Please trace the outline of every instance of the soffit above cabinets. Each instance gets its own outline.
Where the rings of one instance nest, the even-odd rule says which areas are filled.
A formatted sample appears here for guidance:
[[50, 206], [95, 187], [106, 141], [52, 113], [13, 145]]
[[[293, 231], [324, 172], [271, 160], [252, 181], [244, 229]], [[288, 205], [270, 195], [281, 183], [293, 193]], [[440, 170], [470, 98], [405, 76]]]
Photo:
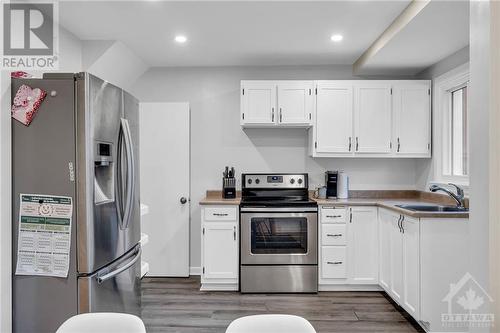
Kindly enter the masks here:
[[[372, 45], [354, 64], [354, 74], [359, 75], [414, 75], [465, 47], [469, 44], [469, 1], [414, 1]], [[391, 30], [397, 29], [397, 33]]]

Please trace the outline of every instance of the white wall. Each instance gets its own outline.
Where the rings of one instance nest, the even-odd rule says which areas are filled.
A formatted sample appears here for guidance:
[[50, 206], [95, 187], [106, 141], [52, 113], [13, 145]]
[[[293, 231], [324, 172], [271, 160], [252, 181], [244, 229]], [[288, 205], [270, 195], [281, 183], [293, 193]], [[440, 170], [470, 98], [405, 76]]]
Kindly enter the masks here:
[[[469, 46], [468, 46], [443, 59], [420, 73], [418, 77], [422, 79], [429, 79], [433, 81], [433, 87], [435, 84], [436, 78], [460, 66], [469, 62]], [[433, 158], [429, 160], [416, 160], [416, 185], [417, 189], [426, 191], [428, 189], [429, 183], [436, 180], [434, 175], [435, 153], [433, 150]], [[441, 137], [436, 134], [441, 134], [441, 129], [436, 126], [439, 126], [436, 120], [436, 113], [442, 111], [440, 110], [433, 109], [433, 146], [436, 147], [435, 141]], [[433, 99], [435, 99], [436, 95], [433, 95]]]
[[84, 56], [83, 63], [85, 66], [84, 70], [89, 72], [107, 81], [124, 89], [128, 90], [134, 81], [146, 71], [149, 67], [145, 62], [123, 43], [119, 41], [114, 41], [109, 44], [109, 41], [85, 41], [84, 46]]
[[[142, 102], [189, 102], [191, 107], [191, 267], [200, 266], [200, 208], [197, 202], [204, 197], [206, 189], [221, 189], [221, 174], [225, 165], [234, 166], [239, 174], [243, 172], [309, 172], [311, 179], [311, 187], [324, 183], [324, 170], [344, 170], [351, 176], [351, 189], [415, 189], [415, 161], [399, 159], [370, 159], [369, 161], [360, 159], [313, 159], [307, 156], [307, 133], [305, 129], [248, 129], [242, 130], [239, 124], [240, 108], [240, 80], [247, 79], [352, 79], [352, 66], [316, 66], [288, 67], [275, 67], [173, 68], [152, 68], [137, 80], [131, 91]], [[172, 126], [165, 123], [165, 130]], [[169, 154], [166, 150], [160, 154]]]
[[[11, 269], [12, 265], [11, 260], [11, 169], [11, 128], [10, 107], [11, 103], [10, 80], [10, 71], [1, 71], [0, 76], [0, 111], [0, 211], [0, 332], [11, 332]], [[82, 59], [81, 55], [82, 49], [81, 41], [73, 35], [63, 28], [61, 28], [59, 34], [60, 41], [59, 50], [59, 68], [58, 72], [77, 72], [82, 70]], [[37, 77], [41, 76], [42, 72], [32, 72]]]
[[[491, 174], [499, 171], [491, 168], [491, 164], [495, 163], [499, 153], [492, 151], [490, 131], [499, 131], [491, 125], [496, 125], [495, 116], [492, 112], [494, 106], [490, 103], [492, 96], [499, 93], [491, 90], [491, 44], [494, 38], [498, 39], [500, 36], [490, 35], [491, 14], [489, 1], [471, 1], [470, 13], [471, 17], [470, 21], [471, 25], [470, 33], [471, 37], [470, 52], [471, 56], [470, 63], [469, 127], [470, 139], [470, 210], [469, 231], [471, 250], [470, 272], [485, 289], [489, 290], [489, 224], [499, 222], [494, 220], [490, 221], [490, 211], [498, 211], [498, 207], [491, 206], [491, 202], [499, 199], [491, 197], [492, 190], [491, 186], [497, 186], [496, 182], [491, 184], [492, 179]], [[477, 329], [471, 329], [471, 331], [488, 331]]]

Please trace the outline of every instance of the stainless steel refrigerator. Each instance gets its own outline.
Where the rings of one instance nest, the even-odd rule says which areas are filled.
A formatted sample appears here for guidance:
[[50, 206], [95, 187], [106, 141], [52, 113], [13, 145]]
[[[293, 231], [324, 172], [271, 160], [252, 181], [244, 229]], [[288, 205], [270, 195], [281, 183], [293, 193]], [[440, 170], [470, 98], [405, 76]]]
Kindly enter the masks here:
[[69, 273], [67, 278], [13, 275], [13, 321], [14, 332], [53, 332], [69, 317], [79, 313], [94, 312], [122, 312], [140, 315], [141, 303], [140, 283], [141, 253], [140, 247], [139, 152], [138, 100], [124, 90], [87, 73], [72, 74], [45, 74], [42, 79], [13, 79], [12, 88], [13, 97], [22, 84], [45, 90], [47, 94], [29, 127], [12, 120], [13, 274], [17, 263], [19, 197], [21, 193], [58, 195], [73, 197], [73, 208]]

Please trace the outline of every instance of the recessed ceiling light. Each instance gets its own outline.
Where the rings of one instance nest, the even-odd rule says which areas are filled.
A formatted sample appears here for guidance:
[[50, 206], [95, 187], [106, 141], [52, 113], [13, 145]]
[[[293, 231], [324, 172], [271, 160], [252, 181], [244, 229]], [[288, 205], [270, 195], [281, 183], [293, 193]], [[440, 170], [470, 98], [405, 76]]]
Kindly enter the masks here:
[[187, 42], [187, 37], [182, 35], [179, 35], [175, 37], [175, 41], [178, 43], [182, 43], [180, 44]]
[[335, 42], [339, 42], [343, 40], [343, 36], [339, 34], [335, 34], [331, 36], [331, 41]]

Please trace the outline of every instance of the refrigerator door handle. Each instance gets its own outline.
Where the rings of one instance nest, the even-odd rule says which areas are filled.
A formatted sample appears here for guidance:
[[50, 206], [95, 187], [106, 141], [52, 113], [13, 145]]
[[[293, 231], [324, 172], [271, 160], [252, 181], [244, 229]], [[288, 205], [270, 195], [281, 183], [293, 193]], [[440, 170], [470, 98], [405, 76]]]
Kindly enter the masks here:
[[123, 190], [124, 186], [123, 181], [123, 174], [122, 176], [123, 169], [122, 162], [123, 158], [122, 157], [123, 149], [124, 143], [123, 145], [124, 137], [124, 127], [123, 123], [121, 123], [118, 136], [117, 145], [117, 152], [116, 175], [116, 198], [115, 203], [116, 201], [117, 215], [119, 220], [120, 228], [123, 229], [124, 210], [123, 205], [124, 205]]
[[122, 229], [127, 229], [129, 224], [132, 213], [134, 195], [135, 191], [135, 167], [134, 162], [133, 149], [132, 138], [128, 121], [129, 120], [121, 118], [121, 128], [123, 132], [123, 135], [125, 146], [127, 168], [126, 191], [125, 207], [124, 208], [123, 217], [121, 222]]
[[137, 246], [136, 252], [135, 250], [133, 254], [135, 256], [132, 260], [125, 265], [122, 266], [117, 269], [103, 275], [97, 274], [96, 279], [99, 284], [100, 284], [127, 270], [135, 264], [139, 259], [142, 252], [141, 246]]

